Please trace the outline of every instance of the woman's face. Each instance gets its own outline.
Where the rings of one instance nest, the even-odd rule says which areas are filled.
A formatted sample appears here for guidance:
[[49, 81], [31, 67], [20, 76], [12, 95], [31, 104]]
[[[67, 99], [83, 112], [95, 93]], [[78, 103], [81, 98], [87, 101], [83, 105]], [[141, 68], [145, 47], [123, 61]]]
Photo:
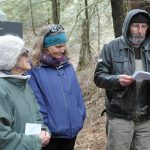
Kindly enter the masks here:
[[17, 68], [23, 71], [26, 71], [31, 69], [31, 66], [29, 60], [29, 54], [28, 53], [24, 53], [19, 57], [18, 64], [17, 62], [16, 68]]
[[66, 48], [66, 44], [61, 44], [57, 45], [48, 47], [48, 54], [53, 57], [56, 58], [61, 58], [64, 53]]

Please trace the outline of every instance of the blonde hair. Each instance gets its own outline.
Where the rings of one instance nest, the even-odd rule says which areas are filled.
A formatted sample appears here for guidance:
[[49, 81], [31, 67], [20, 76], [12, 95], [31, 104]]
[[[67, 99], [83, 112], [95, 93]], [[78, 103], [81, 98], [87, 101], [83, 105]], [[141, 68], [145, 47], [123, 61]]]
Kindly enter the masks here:
[[[40, 66], [41, 62], [40, 61], [41, 54], [46, 52], [48, 49], [43, 47], [43, 41], [45, 36], [53, 26], [56, 26], [56, 24], [49, 24], [51, 25], [47, 25], [43, 26], [39, 34], [36, 42], [33, 48], [33, 51], [31, 55], [32, 61], [32, 65], [35, 66]], [[65, 49], [64, 55], [68, 57], [68, 51]], [[58, 34], [62, 32], [61, 30], [61, 32], [59, 31], [56, 32], [52, 34]]]

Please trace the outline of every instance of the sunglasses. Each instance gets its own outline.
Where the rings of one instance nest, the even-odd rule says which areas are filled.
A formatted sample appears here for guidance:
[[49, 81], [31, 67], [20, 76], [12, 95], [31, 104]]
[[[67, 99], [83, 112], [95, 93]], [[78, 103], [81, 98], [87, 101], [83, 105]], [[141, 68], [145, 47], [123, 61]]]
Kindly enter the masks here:
[[55, 26], [51, 27], [48, 33], [46, 33], [45, 37], [46, 37], [54, 33], [60, 32], [64, 32], [64, 28], [59, 24], [56, 24], [58, 25], [53, 25]]

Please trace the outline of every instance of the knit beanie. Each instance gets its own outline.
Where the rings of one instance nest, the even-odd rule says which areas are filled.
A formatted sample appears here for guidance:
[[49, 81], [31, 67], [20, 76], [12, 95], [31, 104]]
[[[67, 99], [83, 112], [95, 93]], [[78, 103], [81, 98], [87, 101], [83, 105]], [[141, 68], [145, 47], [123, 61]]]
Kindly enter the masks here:
[[24, 50], [23, 48], [25, 43], [24, 42], [20, 37], [12, 35], [3, 35], [5, 36], [0, 36], [0, 70], [10, 70], [15, 66], [19, 56]]
[[132, 18], [130, 23], [147, 23], [148, 25], [149, 21], [149, 20], [147, 16], [143, 14], [135, 14], [137, 15], [133, 16], [133, 18]]

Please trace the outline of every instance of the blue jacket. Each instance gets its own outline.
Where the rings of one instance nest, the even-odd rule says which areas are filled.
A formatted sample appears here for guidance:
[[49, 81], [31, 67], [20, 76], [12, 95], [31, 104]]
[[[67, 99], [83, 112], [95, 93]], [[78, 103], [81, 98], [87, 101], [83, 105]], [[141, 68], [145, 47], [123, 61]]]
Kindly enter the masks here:
[[36, 97], [38, 104], [39, 102], [41, 112], [43, 116], [44, 122], [49, 128], [52, 134], [52, 137], [61, 138], [72, 138], [76, 136], [81, 129], [82, 129], [84, 120], [86, 115], [86, 110], [84, 105], [83, 98], [79, 84], [73, 66], [68, 63], [63, 65], [58, 68], [54, 68], [47, 66], [42, 66], [38, 68], [34, 68], [27, 73], [31, 75], [31, 76], [29, 83]]

